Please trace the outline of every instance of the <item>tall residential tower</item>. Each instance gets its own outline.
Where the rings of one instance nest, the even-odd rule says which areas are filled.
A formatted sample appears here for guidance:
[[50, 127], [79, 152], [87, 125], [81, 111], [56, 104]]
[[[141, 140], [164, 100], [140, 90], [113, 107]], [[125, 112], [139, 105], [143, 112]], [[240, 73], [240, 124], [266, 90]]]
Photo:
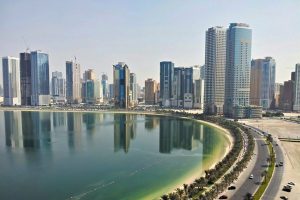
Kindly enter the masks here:
[[227, 31], [226, 60], [225, 85], [225, 91], [224, 114], [230, 117], [235, 117], [244, 116], [240, 113], [244, 108], [249, 106], [250, 86], [250, 78], [251, 56], [252, 31], [249, 27], [249, 25], [242, 23], [231, 23]]
[[205, 108], [204, 112], [207, 114], [223, 114], [223, 110], [225, 89], [225, 79], [226, 57], [226, 29], [218, 26], [216, 27], [209, 28], [206, 32], [205, 58], [205, 70], [204, 99]]
[[70, 103], [81, 103], [82, 100], [81, 95], [81, 89], [80, 64], [76, 62], [76, 59], [75, 62], [71, 61], [66, 61], [66, 92], [67, 102]]

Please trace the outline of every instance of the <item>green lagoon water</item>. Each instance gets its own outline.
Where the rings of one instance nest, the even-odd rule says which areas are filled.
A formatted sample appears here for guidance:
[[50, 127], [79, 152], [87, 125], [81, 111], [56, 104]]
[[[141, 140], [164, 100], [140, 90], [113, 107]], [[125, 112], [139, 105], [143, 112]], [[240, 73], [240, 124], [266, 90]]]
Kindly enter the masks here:
[[84, 199], [157, 199], [164, 193], [169, 192], [192, 176], [199, 176], [217, 160], [221, 159], [229, 142], [224, 134], [219, 129], [191, 120], [161, 116], [139, 115], [134, 114], [50, 112], [0, 111], [0, 199], [10, 200], [27, 199], [37, 200]]

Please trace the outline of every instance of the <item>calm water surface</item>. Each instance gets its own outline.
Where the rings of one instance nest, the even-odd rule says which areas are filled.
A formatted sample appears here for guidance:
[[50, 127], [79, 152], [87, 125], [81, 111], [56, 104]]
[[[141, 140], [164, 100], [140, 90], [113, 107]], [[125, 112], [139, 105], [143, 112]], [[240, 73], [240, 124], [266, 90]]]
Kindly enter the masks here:
[[218, 129], [190, 120], [159, 116], [139, 115], [132, 114], [43, 112], [0, 111], [0, 199], [139, 199], [148, 199], [159, 198], [162, 194], [171, 190], [196, 174], [200, 175], [214, 162], [222, 157], [225, 149], [229, 143], [223, 133]]

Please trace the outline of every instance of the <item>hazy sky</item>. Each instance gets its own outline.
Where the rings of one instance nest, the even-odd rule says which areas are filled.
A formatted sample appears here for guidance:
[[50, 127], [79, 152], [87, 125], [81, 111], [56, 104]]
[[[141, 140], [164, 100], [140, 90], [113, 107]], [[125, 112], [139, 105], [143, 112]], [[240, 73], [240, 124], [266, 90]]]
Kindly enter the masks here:
[[126, 62], [129, 66], [131, 72], [135, 72], [139, 83], [143, 85], [146, 78], [159, 79], [159, 61], [170, 60], [174, 62], [176, 66], [189, 66], [197, 64], [204, 65], [205, 45], [205, 32], [209, 27], [222, 25], [228, 28], [229, 22], [241, 22], [248, 23], [253, 30], [252, 53], [252, 58], [262, 58], [269, 55], [276, 59], [277, 67], [276, 82], [282, 82], [290, 78], [290, 72], [294, 70], [295, 64], [300, 62], [300, 0], [251, 0], [247, 1], [239, 0], [166, 0], [111, 0], [59, 1], [53, 0], [49, 1], [37, 0], [16, 1], [12, 0], [6, 1], [0, 0], [0, 56], [17, 56], [29, 46], [31, 50], [40, 50], [49, 53], [50, 71], [59, 70], [65, 74], [65, 61], [71, 59], [76, 56], [83, 69], [94, 68], [100, 77], [102, 71], [108, 74], [110, 83], [112, 81], [112, 65], [120, 61]]

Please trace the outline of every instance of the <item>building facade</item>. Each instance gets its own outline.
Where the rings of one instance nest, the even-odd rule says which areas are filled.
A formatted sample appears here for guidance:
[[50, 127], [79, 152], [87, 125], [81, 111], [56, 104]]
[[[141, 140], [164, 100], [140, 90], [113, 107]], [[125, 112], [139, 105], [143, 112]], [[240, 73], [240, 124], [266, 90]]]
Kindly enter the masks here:
[[157, 84], [155, 80], [151, 79], [147, 79], [145, 82], [145, 104], [148, 105], [155, 105], [157, 102]]
[[3, 77], [3, 104], [7, 106], [20, 105], [21, 105], [21, 101], [20, 82], [20, 71], [19, 58], [9, 57], [3, 57], [2, 60], [3, 69], [2, 67]]
[[82, 102], [81, 91], [81, 85], [82, 87], [81, 79], [80, 64], [76, 62], [76, 59], [75, 62], [71, 61], [66, 61], [66, 93], [67, 103], [71, 104], [74, 103], [80, 103]]
[[299, 112], [300, 110], [300, 63], [298, 63], [297, 65], [296, 63], [295, 70], [295, 87], [294, 100], [293, 111]]
[[114, 97], [115, 107], [118, 108], [125, 108], [125, 109], [130, 107], [130, 73], [129, 68], [125, 63], [121, 62], [117, 63], [119, 64], [113, 65], [114, 89]]
[[21, 88], [21, 105], [23, 105], [30, 106], [31, 104], [32, 86], [31, 83], [31, 57], [30, 53], [26, 52], [22, 53], [20, 53], [20, 78], [21, 84], [20, 82]]
[[53, 99], [53, 103], [58, 104], [65, 104], [66, 102], [66, 82], [64, 78], [63, 77], [62, 72], [54, 71], [56, 72], [52, 72], [51, 87], [52, 85], [51, 90], [53, 92], [51, 92]]
[[205, 78], [205, 108], [204, 112], [207, 114], [223, 114], [224, 99], [225, 91], [225, 79], [226, 57], [226, 29], [218, 26], [210, 28], [206, 31], [205, 56], [205, 72], [204, 70]]
[[171, 105], [171, 101], [173, 97], [173, 88], [172, 88], [174, 73], [174, 63], [173, 63], [169, 61], [162, 61], [164, 62], [160, 62], [160, 97], [161, 105], [164, 106], [168, 107]]
[[48, 54], [40, 52], [41, 51], [34, 51], [32, 52], [31, 53], [31, 73], [32, 93], [31, 104], [35, 106], [45, 105], [49, 105], [50, 103], [50, 97], [49, 76], [49, 61]]
[[226, 59], [225, 82], [225, 89], [224, 112], [225, 116], [231, 117], [235, 117], [235, 107], [245, 107], [249, 106], [250, 100], [250, 78], [251, 56], [252, 31], [247, 24], [239, 23], [231, 23], [227, 31], [226, 52]]
[[134, 73], [130, 73], [130, 92], [131, 102], [132, 106], [134, 106], [138, 104], [138, 93], [136, 74]]
[[251, 70], [250, 91], [250, 104], [253, 105], [260, 106], [264, 109], [268, 109], [270, 108], [272, 103], [274, 103], [275, 87], [275, 82], [276, 64], [274, 59], [270, 57], [266, 57], [265, 59], [256, 59], [251, 61]]

